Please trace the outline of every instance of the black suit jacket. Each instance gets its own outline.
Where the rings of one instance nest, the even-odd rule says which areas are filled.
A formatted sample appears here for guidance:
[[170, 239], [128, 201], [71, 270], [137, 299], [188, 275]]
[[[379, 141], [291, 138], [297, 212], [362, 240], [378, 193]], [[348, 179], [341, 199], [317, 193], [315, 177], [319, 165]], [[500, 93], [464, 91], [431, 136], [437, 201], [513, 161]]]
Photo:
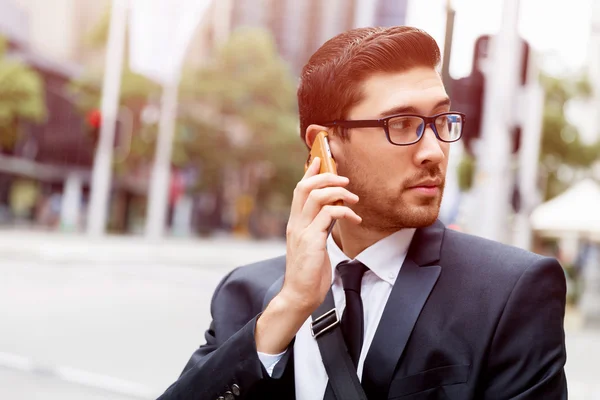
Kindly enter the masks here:
[[[449, 230], [439, 221], [431, 226], [417, 230], [390, 296], [365, 361], [362, 384], [369, 399], [567, 399], [567, 386], [564, 371], [566, 356], [563, 325], [566, 290], [564, 273], [557, 261], [499, 243]], [[160, 399], [218, 400], [221, 396], [238, 399], [294, 399], [293, 343], [276, 367], [273, 377], [269, 377], [257, 356], [254, 334], [256, 320], [268, 302], [280, 289], [285, 269], [285, 257], [280, 257], [235, 269], [222, 280], [214, 294], [211, 306], [213, 321], [205, 334], [206, 342], [192, 356], [178, 380], [167, 389]]]

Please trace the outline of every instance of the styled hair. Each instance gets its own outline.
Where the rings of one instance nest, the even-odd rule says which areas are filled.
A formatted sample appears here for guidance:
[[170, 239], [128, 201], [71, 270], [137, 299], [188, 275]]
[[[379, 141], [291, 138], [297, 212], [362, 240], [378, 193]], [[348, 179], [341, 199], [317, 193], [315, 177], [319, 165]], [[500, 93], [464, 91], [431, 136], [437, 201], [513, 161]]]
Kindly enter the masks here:
[[404, 26], [385, 28], [357, 28], [342, 33], [325, 42], [311, 57], [302, 70], [297, 93], [301, 136], [304, 141], [308, 125], [313, 124], [321, 124], [344, 118], [352, 107], [362, 100], [362, 81], [373, 73], [390, 73], [406, 71], [415, 67], [426, 67], [437, 68], [441, 57], [438, 45], [430, 35], [420, 29]]

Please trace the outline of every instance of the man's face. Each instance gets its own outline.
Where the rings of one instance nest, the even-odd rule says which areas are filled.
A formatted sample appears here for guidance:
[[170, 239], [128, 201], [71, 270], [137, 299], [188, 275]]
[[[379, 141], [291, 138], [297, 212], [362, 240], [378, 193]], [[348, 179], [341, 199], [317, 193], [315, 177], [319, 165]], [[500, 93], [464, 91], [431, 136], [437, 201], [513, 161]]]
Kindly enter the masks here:
[[[343, 141], [335, 135], [331, 138], [331, 148], [338, 167], [338, 174], [349, 177], [348, 189], [360, 197], [359, 203], [352, 207], [363, 220], [361, 224], [364, 228], [390, 232], [409, 227], [423, 227], [433, 224], [438, 216], [443, 192], [449, 152], [449, 144], [439, 141], [428, 125], [419, 143], [407, 146], [396, 146], [389, 143], [382, 128], [353, 128], [349, 130], [350, 141]], [[377, 119], [394, 114], [414, 114], [428, 116], [449, 111], [448, 98], [439, 74], [432, 68], [420, 67], [404, 72], [372, 75], [363, 82], [363, 100], [349, 111], [347, 120]]]

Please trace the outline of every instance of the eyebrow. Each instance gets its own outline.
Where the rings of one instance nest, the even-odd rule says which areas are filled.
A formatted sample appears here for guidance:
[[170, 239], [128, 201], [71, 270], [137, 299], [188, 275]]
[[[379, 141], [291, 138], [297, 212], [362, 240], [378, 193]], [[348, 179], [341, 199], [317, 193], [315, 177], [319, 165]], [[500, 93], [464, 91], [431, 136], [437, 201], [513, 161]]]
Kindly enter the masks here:
[[[382, 118], [392, 115], [398, 114], [411, 113], [417, 113], [417, 109], [412, 106], [398, 106], [387, 110], [379, 114], [379, 117]], [[450, 98], [446, 97], [438, 102], [432, 109], [434, 110], [440, 108], [444, 106], [450, 106], [451, 102]]]

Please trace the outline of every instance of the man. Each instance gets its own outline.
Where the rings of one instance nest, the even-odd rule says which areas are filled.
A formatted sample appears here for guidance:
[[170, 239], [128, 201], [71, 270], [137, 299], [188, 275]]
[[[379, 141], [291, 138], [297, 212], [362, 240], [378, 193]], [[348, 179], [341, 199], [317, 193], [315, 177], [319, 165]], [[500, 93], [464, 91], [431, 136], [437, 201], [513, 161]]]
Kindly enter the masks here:
[[[239, 268], [224, 278], [214, 293], [211, 308], [213, 321], [205, 336], [207, 342], [194, 353], [177, 382], [168, 389], [161, 399], [334, 399], [317, 342], [311, 335], [311, 316], [323, 302], [331, 287], [346, 347], [368, 399], [566, 399], [564, 330], [565, 278], [556, 260], [447, 229], [437, 219], [442, 196], [451, 142], [459, 140], [464, 120], [462, 114], [452, 111], [437, 68], [441, 57], [437, 44], [428, 34], [410, 27], [354, 29], [329, 40], [313, 55], [303, 70], [298, 95], [301, 131], [308, 148], [322, 129], [329, 132], [331, 152], [337, 163], [339, 176], [319, 173], [319, 159], [314, 160], [295, 189], [287, 229], [287, 253], [282, 257]], [[336, 223], [330, 236], [327, 231], [334, 219]], [[332, 205], [341, 199], [344, 205]]]

